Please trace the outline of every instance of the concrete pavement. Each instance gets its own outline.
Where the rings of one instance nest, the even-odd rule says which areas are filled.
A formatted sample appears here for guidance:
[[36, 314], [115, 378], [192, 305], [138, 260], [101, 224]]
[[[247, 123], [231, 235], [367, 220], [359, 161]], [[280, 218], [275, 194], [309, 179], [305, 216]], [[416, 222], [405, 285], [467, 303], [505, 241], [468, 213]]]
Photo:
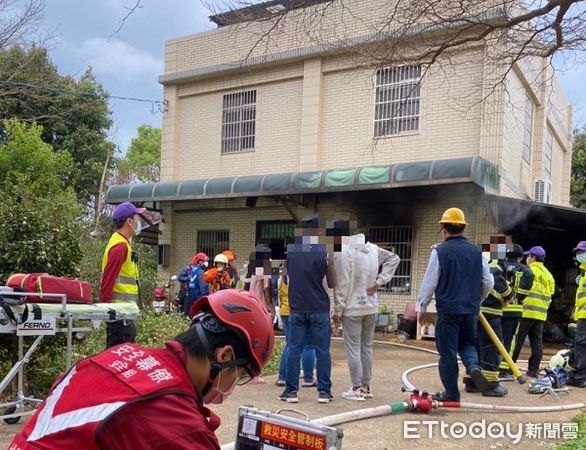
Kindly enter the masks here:
[[[554, 439], [530, 438], [524, 436], [528, 423], [544, 424], [540, 434], [545, 437], [545, 423], [567, 423], [580, 411], [541, 414], [500, 413], [481, 411], [447, 410], [436, 410], [429, 414], [406, 413], [347, 423], [340, 426], [344, 430], [343, 448], [367, 450], [401, 449], [467, 449], [473, 447], [477, 449], [522, 449], [549, 448]], [[341, 399], [340, 394], [350, 386], [349, 377], [342, 343], [338, 341], [332, 344], [332, 378], [335, 400], [329, 404], [318, 404], [316, 388], [299, 388], [299, 404], [287, 404], [277, 399], [283, 388], [274, 385], [276, 376], [266, 377], [267, 385], [247, 385], [237, 389], [226, 404], [213, 408], [223, 419], [222, 427], [217, 432], [222, 444], [235, 440], [237, 405], [244, 404], [253, 405], [258, 408], [271, 411], [291, 407], [309, 415], [312, 419], [348, 411], [398, 402], [408, 397], [401, 389], [401, 374], [410, 367], [437, 362], [437, 356], [416, 351], [380, 345], [375, 345], [375, 363], [372, 387], [375, 398], [360, 402]], [[513, 445], [513, 438], [477, 439], [469, 437], [460, 438], [442, 438], [439, 424], [418, 425], [414, 424], [403, 425], [405, 421], [444, 421], [451, 427], [454, 423], [457, 436], [459, 422], [470, 424], [484, 419], [488, 425], [493, 422], [510, 423], [515, 434], [520, 429], [523, 435], [519, 443]], [[540, 398], [527, 392], [527, 387], [510, 382], [505, 384], [511, 393], [505, 398], [489, 399], [477, 394], [462, 394], [462, 401], [487, 404], [526, 406], [552, 406], [558, 403], [549, 398]], [[410, 381], [417, 386], [433, 392], [440, 391], [441, 387], [436, 367], [414, 373]], [[581, 402], [586, 401], [586, 390], [573, 389], [570, 395], [561, 399], [560, 404]], [[404, 439], [404, 426], [413, 428], [412, 434], [420, 434], [420, 438]], [[558, 433], [555, 424], [549, 432], [550, 436], [561, 435], [561, 424]], [[430, 425], [433, 429], [433, 438], [427, 438]], [[421, 344], [433, 349], [433, 342]], [[492, 434], [499, 435], [499, 429], [494, 428]]]
[[[405, 413], [348, 423], [339, 426], [344, 430], [343, 448], [364, 450], [403, 449], [468, 449], [472, 447], [476, 449], [522, 449], [549, 448], [555, 439], [545, 439], [545, 435], [561, 437], [561, 426], [580, 412], [574, 411], [535, 414], [521, 413], [500, 413], [481, 411], [447, 410], [437, 410], [427, 414]], [[299, 404], [287, 404], [277, 399], [283, 388], [274, 385], [277, 376], [265, 376], [266, 384], [238, 387], [226, 404], [214, 406], [214, 411], [219, 414], [223, 422], [217, 433], [222, 444], [235, 441], [236, 419], [238, 405], [245, 404], [273, 412], [281, 408], [292, 407], [309, 415], [312, 419], [348, 411], [398, 402], [408, 397], [401, 389], [401, 374], [410, 367], [437, 362], [437, 356], [412, 350], [379, 345], [375, 345], [375, 363], [372, 387], [375, 398], [360, 402], [341, 399], [340, 394], [350, 386], [349, 377], [342, 343], [336, 340], [332, 345], [332, 377], [335, 400], [328, 404], [317, 404], [317, 392], [315, 388], [299, 388]], [[462, 394], [462, 401], [488, 404], [526, 406], [552, 406], [586, 401], [586, 390], [574, 388], [568, 396], [557, 402], [548, 397], [540, 399], [538, 395], [527, 394], [527, 387], [510, 382], [505, 385], [511, 391], [508, 397], [500, 399], [489, 399], [476, 394]], [[496, 438], [449, 437], [449, 429], [446, 438], [441, 435], [441, 421], [454, 429], [457, 435], [461, 427], [458, 423], [469, 424], [484, 420], [488, 424], [499, 423], [505, 425], [509, 423], [515, 433], [520, 430], [523, 435], [519, 443], [513, 445], [513, 439], [506, 437], [498, 437], [499, 429], [493, 428], [492, 433]], [[433, 392], [441, 390], [436, 367], [412, 374], [411, 382], [419, 387]], [[21, 427], [22, 423], [10, 426], [2, 423], [0, 427], [0, 448], [6, 448], [15, 432]], [[404, 427], [408, 427], [414, 435], [419, 433], [420, 438], [404, 439]], [[420, 420], [437, 421], [422, 425], [404, 422]], [[433, 348], [433, 342], [408, 342]], [[532, 432], [535, 437], [525, 436], [526, 432]], [[433, 437], [428, 437], [429, 427], [433, 432]]]

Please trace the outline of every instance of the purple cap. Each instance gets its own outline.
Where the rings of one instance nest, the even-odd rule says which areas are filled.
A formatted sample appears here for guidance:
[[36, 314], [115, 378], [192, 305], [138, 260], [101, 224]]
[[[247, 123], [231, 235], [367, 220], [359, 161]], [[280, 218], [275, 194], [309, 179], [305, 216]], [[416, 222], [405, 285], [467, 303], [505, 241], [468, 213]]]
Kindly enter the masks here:
[[586, 252], [586, 241], [581, 241], [577, 244], [576, 248], [573, 249], [573, 252], [582, 251]]
[[145, 208], [138, 208], [130, 202], [124, 202], [118, 205], [117, 205], [113, 213], [113, 217], [114, 221], [119, 222], [127, 219], [137, 214], [142, 214], [145, 212]]
[[546, 253], [542, 246], [538, 246], [532, 246], [529, 251], [524, 252], [525, 257], [526, 256], [531, 255], [541, 257], [545, 257]]

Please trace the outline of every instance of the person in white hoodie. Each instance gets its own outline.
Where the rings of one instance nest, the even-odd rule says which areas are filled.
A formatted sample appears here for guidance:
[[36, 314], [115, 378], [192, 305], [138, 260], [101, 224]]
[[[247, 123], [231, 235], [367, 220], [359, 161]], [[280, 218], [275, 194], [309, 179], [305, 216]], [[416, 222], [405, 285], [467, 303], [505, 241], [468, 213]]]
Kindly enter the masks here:
[[336, 254], [335, 267], [337, 283], [334, 292], [334, 320], [336, 324], [342, 323], [343, 335], [352, 385], [348, 391], [342, 393], [342, 397], [349, 400], [361, 401], [373, 397], [371, 388], [372, 366], [372, 350], [376, 317], [378, 310], [378, 290], [391, 280], [400, 261], [397, 255], [365, 240], [364, 234], [357, 234], [349, 237], [348, 244], [342, 246], [342, 251]]

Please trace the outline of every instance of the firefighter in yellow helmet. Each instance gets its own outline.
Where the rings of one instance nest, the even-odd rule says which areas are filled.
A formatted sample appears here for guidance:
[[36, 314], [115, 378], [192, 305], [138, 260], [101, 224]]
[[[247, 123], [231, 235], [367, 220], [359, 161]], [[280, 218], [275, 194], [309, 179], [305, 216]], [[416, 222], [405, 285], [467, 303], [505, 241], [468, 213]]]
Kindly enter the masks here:
[[435, 294], [437, 317], [435, 332], [437, 349], [440, 355], [439, 364], [439, 374], [445, 391], [432, 396], [437, 401], [460, 401], [460, 393], [458, 387], [458, 354], [475, 386], [484, 394], [489, 392], [491, 387], [481, 370], [476, 346], [477, 320], [481, 302], [488, 294], [493, 287], [494, 281], [487, 262], [482, 256], [480, 248], [466, 239], [463, 234], [467, 224], [462, 210], [458, 208], [450, 208], [445, 211], [440, 220], [440, 233], [444, 241], [432, 250], [418, 298], [417, 309], [423, 314]]

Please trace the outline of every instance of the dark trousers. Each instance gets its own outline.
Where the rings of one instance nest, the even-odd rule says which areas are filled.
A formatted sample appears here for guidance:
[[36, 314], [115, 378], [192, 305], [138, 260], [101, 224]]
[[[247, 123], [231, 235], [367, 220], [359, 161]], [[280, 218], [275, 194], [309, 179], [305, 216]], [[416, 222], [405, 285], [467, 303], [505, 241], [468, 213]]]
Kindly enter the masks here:
[[521, 318], [516, 316], [503, 315], [501, 319], [502, 333], [503, 337], [502, 341], [505, 348], [509, 353], [513, 353], [515, 345], [515, 338], [517, 331], [518, 326]]
[[[502, 341], [504, 346], [508, 353], [512, 356], [516, 347], [518, 327], [520, 322], [521, 318], [520, 316], [514, 316], [503, 314], [501, 320], [501, 324], [503, 336]], [[504, 372], [510, 372], [510, 369], [508, 365], [505, 361], [501, 361], [500, 370]]]
[[135, 342], [136, 334], [136, 325], [134, 321], [126, 320], [118, 320], [120, 321], [107, 322], [106, 327], [107, 336], [106, 343], [106, 349], [116, 345], [128, 342], [133, 343]]
[[479, 362], [476, 346], [477, 324], [478, 319], [476, 314], [468, 315], [456, 315], [438, 314], [435, 330], [436, 336], [436, 346], [440, 355], [439, 360], [439, 375], [445, 390], [445, 397], [452, 401], [460, 401], [460, 395], [458, 387], [459, 370], [457, 356], [459, 354], [468, 374], [474, 368], [479, 368]]
[[522, 318], [520, 322], [515, 349], [512, 357], [514, 361], [517, 361], [527, 335], [529, 338], [531, 349], [531, 355], [528, 364], [528, 373], [534, 375], [538, 372], [543, 354], [543, 343], [542, 338], [544, 322], [536, 319]]
[[307, 343], [313, 343], [315, 348], [318, 391], [331, 393], [331, 359], [330, 348], [331, 334], [330, 317], [328, 312], [322, 313], [295, 313], [291, 312], [289, 319], [289, 329], [287, 346], [289, 346], [286, 369], [286, 392], [296, 392], [299, 387], [300, 361], [304, 348]]
[[[498, 382], [498, 373], [501, 360], [500, 354], [490, 337], [481, 324], [478, 325], [477, 339], [479, 359], [480, 365], [488, 381], [494, 382]], [[494, 332], [501, 341], [502, 343], [502, 337], [501, 316], [497, 316], [489, 314], [484, 314], [484, 316]]]
[[570, 359], [570, 365], [576, 370], [569, 375], [577, 382], [586, 382], [586, 319], [580, 319], [577, 323], [576, 333], [573, 347]]

